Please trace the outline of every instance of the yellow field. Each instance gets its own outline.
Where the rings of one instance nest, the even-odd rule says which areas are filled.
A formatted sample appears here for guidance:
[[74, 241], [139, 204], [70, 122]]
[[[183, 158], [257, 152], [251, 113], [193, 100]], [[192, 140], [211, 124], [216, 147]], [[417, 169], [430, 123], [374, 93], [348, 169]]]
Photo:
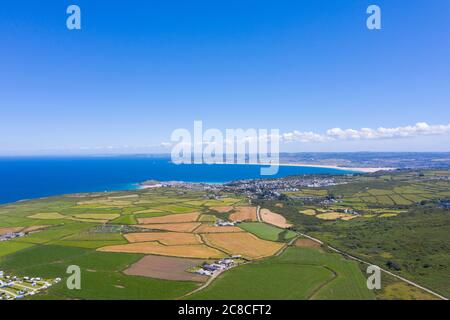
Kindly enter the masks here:
[[28, 218], [37, 219], [63, 219], [67, 218], [67, 217], [57, 212], [48, 212], [46, 213], [37, 213], [28, 217]]
[[140, 196], [136, 194], [132, 194], [130, 195], [114, 196], [109, 196], [108, 199], [113, 199], [111, 200], [118, 199], [124, 199], [133, 198], [137, 198]]
[[301, 210], [300, 213], [307, 215], [314, 216], [316, 213], [317, 212], [313, 209], [304, 209], [306, 210]]
[[197, 222], [188, 222], [186, 223], [178, 223], [156, 224], [148, 224], [134, 225], [137, 227], [148, 229], [161, 230], [179, 232], [191, 232], [201, 224]]
[[349, 215], [351, 216], [342, 217], [341, 219], [345, 221], [348, 221], [358, 217], [359, 216], [353, 215]]
[[108, 222], [109, 220], [96, 219], [92, 219], [76, 218], [69, 218], [70, 220], [82, 222], [95, 223], [101, 223], [103, 224]]
[[216, 233], [202, 234], [202, 238], [208, 245], [222, 249], [232, 255], [241, 255], [248, 258], [255, 259], [273, 255], [283, 247], [283, 244], [270, 241], [262, 240], [251, 234], [246, 232], [234, 233]]
[[386, 217], [384, 218], [390, 217], [394, 217], [398, 215], [395, 213], [385, 213], [378, 216], [381, 217]]
[[287, 223], [286, 219], [281, 215], [273, 212], [267, 209], [261, 209], [260, 212], [261, 219], [265, 222], [269, 224], [274, 225], [281, 228], [287, 228], [292, 226], [291, 224]]
[[133, 202], [124, 200], [119, 200], [101, 199], [97, 199], [95, 200], [81, 201], [77, 203], [78, 208], [79, 207], [94, 207], [101, 208], [118, 207], [120, 208], [129, 206], [133, 204]]
[[172, 214], [158, 217], [140, 218], [137, 219], [140, 224], [165, 223], [172, 223], [189, 222], [193, 222], [197, 221], [198, 218], [200, 214], [201, 213], [195, 212], [191, 213], [183, 214]]
[[1, 227], [0, 230], [0, 235], [2, 235], [14, 232], [18, 232], [22, 230], [24, 228], [22, 227]]
[[108, 214], [110, 213], [92, 214], [87, 213], [83, 214], [78, 214], [74, 215], [75, 218], [84, 219], [88, 219], [107, 220], [112, 220], [117, 218], [121, 215], [119, 214]]
[[241, 207], [235, 207], [235, 212], [231, 214], [230, 213], [229, 219], [232, 221], [257, 221], [256, 212], [256, 207], [243, 206]]
[[147, 210], [142, 210], [134, 212], [135, 214], [150, 213], [156, 213], [161, 212], [161, 210], [153, 209], [145, 209]]
[[139, 243], [133, 243], [129, 244], [108, 246], [97, 249], [98, 251], [107, 252], [136, 253], [151, 254], [180, 257], [195, 258], [210, 259], [221, 258], [226, 255], [220, 251], [203, 244], [197, 245], [173, 245], [169, 246], [160, 244], [156, 242], [141, 242]]
[[124, 236], [130, 243], [141, 242], [157, 241], [166, 245], [181, 245], [198, 244], [202, 244], [201, 238], [197, 235], [190, 233], [166, 232], [151, 232], [147, 233], [133, 233], [125, 234]]
[[224, 233], [239, 232], [243, 232], [244, 230], [234, 226], [216, 226], [212, 225], [202, 224], [202, 225], [195, 229], [194, 232], [197, 233]]
[[352, 217], [353, 215], [337, 212], [326, 212], [328, 213], [323, 213], [316, 215], [316, 217], [325, 220], [334, 220], [342, 218], [342, 219], [347, 217]]
[[31, 232], [38, 231], [42, 229], [44, 229], [50, 226], [46, 225], [36, 225], [34, 226], [25, 227], [23, 230], [20, 231], [25, 232]]
[[217, 212], [221, 213], [225, 213], [230, 211], [234, 209], [233, 208], [232, 206], [214, 206], [209, 208], [210, 209]]

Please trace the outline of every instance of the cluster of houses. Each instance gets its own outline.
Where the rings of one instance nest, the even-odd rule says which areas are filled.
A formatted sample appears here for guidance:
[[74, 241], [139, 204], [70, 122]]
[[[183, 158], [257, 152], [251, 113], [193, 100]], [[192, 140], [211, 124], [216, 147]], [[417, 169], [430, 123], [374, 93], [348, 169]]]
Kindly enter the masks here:
[[9, 233], [5, 233], [7, 234], [0, 235], [0, 241], [7, 241], [15, 238], [19, 238], [24, 236], [27, 234], [23, 232], [11, 232]]
[[26, 296], [32, 296], [38, 293], [42, 290], [48, 289], [50, 287], [55, 283], [61, 282], [61, 278], [57, 278], [52, 282], [42, 279], [38, 277], [30, 277], [26, 276], [22, 278], [15, 276], [5, 275], [4, 271], [0, 271], [0, 300], [12, 300], [24, 298]]
[[233, 222], [221, 220], [220, 219], [216, 221], [214, 225], [219, 227], [234, 226], [235, 226], [235, 225], [240, 223], [240, 221], [237, 221]]
[[338, 200], [334, 198], [329, 198], [325, 199], [319, 202], [319, 204], [324, 205], [331, 205], [339, 203], [343, 202], [341, 201], [343, 200]]
[[151, 187], [176, 187], [177, 189], [184, 188], [190, 190], [207, 192], [203, 198], [208, 199], [220, 200], [225, 197], [219, 194], [223, 192], [237, 193], [246, 196], [250, 199], [283, 200], [283, 193], [287, 192], [298, 191], [302, 188], [322, 188], [346, 183], [347, 182], [337, 181], [332, 177], [321, 177], [300, 176], [277, 179], [265, 179], [243, 180], [234, 181], [223, 184], [192, 183], [186, 182], [179, 182], [175, 181], [158, 183], [154, 181], [148, 181], [141, 184], [142, 188]]
[[222, 272], [238, 264], [239, 263], [235, 260], [242, 260], [242, 257], [240, 255], [236, 255], [229, 258], [224, 258], [214, 262], [215, 263], [204, 263], [200, 268], [195, 271], [195, 273], [202, 275], [211, 276]]

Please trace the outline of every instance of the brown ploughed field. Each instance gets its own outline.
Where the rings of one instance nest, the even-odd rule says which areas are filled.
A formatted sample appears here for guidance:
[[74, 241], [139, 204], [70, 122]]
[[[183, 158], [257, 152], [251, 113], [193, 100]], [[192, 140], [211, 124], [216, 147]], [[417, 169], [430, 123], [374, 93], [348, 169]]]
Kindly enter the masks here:
[[144, 257], [124, 271], [125, 274], [155, 278], [159, 279], [183, 281], [190, 281], [205, 282], [210, 277], [188, 272], [186, 270], [193, 267], [201, 265], [204, 260], [161, 256], [149, 255]]

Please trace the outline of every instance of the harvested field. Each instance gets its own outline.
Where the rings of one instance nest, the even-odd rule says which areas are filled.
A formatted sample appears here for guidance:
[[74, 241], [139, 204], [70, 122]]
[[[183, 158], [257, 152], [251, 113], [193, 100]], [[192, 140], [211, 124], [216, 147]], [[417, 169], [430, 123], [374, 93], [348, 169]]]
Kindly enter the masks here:
[[233, 226], [217, 226], [205, 224], [203, 224], [193, 231], [195, 232], [193, 233], [226, 233], [239, 232], [243, 232], [243, 230], [237, 227]]
[[191, 213], [183, 214], [172, 214], [158, 217], [140, 218], [137, 219], [140, 224], [165, 223], [172, 223], [189, 222], [193, 222], [197, 221], [198, 218], [200, 214], [201, 213], [195, 212]]
[[348, 221], [358, 217], [357, 215], [349, 215], [351, 216], [342, 217], [341, 219], [345, 221]]
[[381, 217], [386, 218], [390, 217], [394, 217], [398, 215], [395, 213], [385, 213], [378, 216]]
[[133, 198], [137, 198], [140, 196], [136, 194], [132, 194], [130, 195], [114, 196], [109, 196], [108, 199], [113, 199], [111, 200], [118, 199], [122, 199]]
[[213, 215], [203, 214], [199, 217], [198, 221], [203, 222], [211, 222], [213, 223], [217, 221], [217, 220], [216, 216]]
[[295, 242], [295, 246], [299, 247], [314, 248], [319, 248], [321, 247], [320, 243], [317, 242], [310, 239], [304, 238], [300, 238]]
[[232, 221], [257, 221], [256, 211], [256, 207], [242, 206], [244, 207], [235, 207], [234, 210], [236, 211], [231, 214], [230, 213], [229, 219]]
[[163, 223], [157, 224], [149, 224], [136, 225], [134, 226], [142, 228], [146, 229], [161, 230], [167, 231], [182, 232], [191, 232], [201, 224], [202, 223], [194, 222], [188, 222], [186, 223], [173, 223], [161, 224]]
[[199, 236], [191, 233], [166, 232], [150, 232], [148, 233], [133, 233], [125, 234], [124, 236], [129, 242], [133, 243], [138, 242], [142, 242], [157, 241], [165, 245], [176, 245], [199, 244], [203, 244]]
[[213, 207], [208, 208], [210, 209], [217, 212], [222, 213], [226, 213], [234, 209], [233, 208], [232, 206], [215, 206]]
[[173, 257], [168, 257], [152, 255], [147, 255], [124, 271], [125, 274], [130, 275], [149, 277], [159, 279], [185, 281], [190, 281], [205, 282], [210, 277], [188, 272], [185, 270], [202, 264], [203, 260]]
[[303, 214], [312, 216], [316, 214], [316, 211], [313, 209], [306, 209], [301, 211], [300, 212], [300, 213], [304, 213]]
[[[133, 213], [137, 214], [152, 213], [160, 213], [161, 211], [162, 210], [152, 209], [146, 209], [144, 210], [136, 211]], [[167, 214], [169, 213], [164, 213]]]
[[293, 225], [287, 223], [286, 219], [281, 215], [270, 211], [271, 210], [265, 209], [261, 209], [260, 211], [261, 219], [265, 222], [269, 224], [274, 225], [281, 228], [287, 228], [292, 226]]
[[129, 244], [108, 246], [97, 249], [98, 251], [107, 252], [135, 253], [150, 254], [169, 256], [193, 258], [208, 259], [221, 258], [226, 255], [220, 251], [203, 244], [199, 245], [176, 245], [168, 246], [160, 244], [156, 242], [140, 242], [138, 243], [133, 243]]
[[0, 228], [0, 236], [3, 235], [14, 232], [19, 232], [24, 228], [22, 227], [4, 227]]
[[78, 214], [74, 215], [75, 218], [84, 219], [104, 220], [112, 220], [117, 218], [121, 215], [120, 214], [108, 213], [101, 213], [95, 214], [85, 213], [83, 214]]
[[87, 208], [91, 207], [106, 208], [110, 208], [117, 207], [121, 208], [123, 207], [127, 207], [133, 204], [131, 201], [119, 200], [99, 199], [96, 200], [82, 201], [81, 201], [77, 203], [78, 208], [79, 207], [83, 207]]
[[248, 258], [256, 259], [273, 255], [283, 247], [283, 244], [260, 239], [250, 233], [244, 232], [238, 233], [215, 233], [203, 234], [202, 237], [207, 244], [221, 249], [233, 255], [241, 255]]
[[101, 223], [103, 224], [108, 222], [110, 220], [98, 219], [92, 219], [76, 218], [70, 218], [70, 220], [82, 222], [95, 223]]

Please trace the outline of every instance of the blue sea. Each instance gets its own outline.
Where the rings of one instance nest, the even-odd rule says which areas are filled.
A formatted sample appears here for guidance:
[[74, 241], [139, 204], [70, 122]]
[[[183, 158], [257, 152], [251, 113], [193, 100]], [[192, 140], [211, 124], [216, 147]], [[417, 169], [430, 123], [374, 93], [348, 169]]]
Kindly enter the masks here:
[[[137, 156], [106, 156], [102, 157], [6, 157], [0, 158], [0, 203], [5, 203], [34, 198], [71, 193], [136, 189], [139, 182], [151, 179], [162, 181], [179, 181], [196, 182], [219, 183], [242, 179], [250, 179], [265, 178], [269, 176], [260, 176], [260, 165], [209, 165], [205, 164], [191, 165], [176, 165], [170, 162], [170, 158], [160, 158]], [[292, 167], [284, 166], [279, 168], [278, 175], [269, 177], [281, 177], [298, 174], [346, 174], [351, 172], [342, 170], [310, 167]]]

